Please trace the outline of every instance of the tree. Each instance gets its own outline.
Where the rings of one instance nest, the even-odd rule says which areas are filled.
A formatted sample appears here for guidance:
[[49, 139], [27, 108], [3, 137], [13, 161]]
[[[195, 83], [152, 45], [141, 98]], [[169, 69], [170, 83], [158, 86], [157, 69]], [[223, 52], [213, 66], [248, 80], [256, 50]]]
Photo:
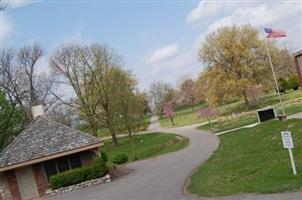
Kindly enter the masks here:
[[98, 121], [97, 112], [99, 103], [100, 103], [97, 97], [99, 95], [97, 86], [99, 81], [100, 75], [95, 73], [96, 68], [100, 71], [104, 71], [103, 67], [104, 68], [109, 66], [101, 66], [101, 59], [104, 59], [104, 56], [98, 55], [100, 53], [98, 51], [94, 51], [94, 47], [82, 46], [74, 44], [70, 44], [62, 47], [55, 50], [50, 59], [50, 65], [53, 70], [53, 72], [61, 82], [63, 84], [71, 87], [75, 94], [76, 98], [69, 101], [58, 96], [57, 97], [61, 102], [74, 108], [78, 110], [80, 115], [89, 125], [91, 134], [97, 136], [98, 125]]
[[151, 84], [149, 91], [149, 97], [150, 101], [154, 108], [157, 113], [160, 114], [161, 118], [163, 115], [163, 107], [166, 102], [173, 100], [174, 94], [174, 92], [173, 87], [169, 84], [162, 81], [158, 81]]
[[213, 118], [213, 117], [218, 115], [220, 113], [217, 110], [211, 107], [205, 107], [207, 108], [203, 108], [197, 111], [198, 118], [199, 117], [203, 117], [207, 118], [209, 124], [210, 122], [211, 124], [211, 118]]
[[143, 110], [143, 106], [139, 101], [138, 97], [134, 94], [133, 93], [129, 93], [129, 95], [122, 100], [121, 105], [120, 123], [123, 131], [124, 129], [127, 133], [131, 144], [132, 154], [132, 160], [136, 160], [137, 158], [134, 142], [134, 137], [133, 133], [139, 131], [139, 127], [140, 128], [144, 118]]
[[0, 91], [0, 150], [1, 150], [11, 142], [15, 136], [21, 132], [23, 128], [23, 124], [24, 116], [21, 109], [18, 107], [13, 106], [9, 101], [7, 101], [5, 93], [2, 91]]
[[48, 114], [53, 120], [61, 123], [67, 126], [73, 126], [76, 121], [77, 121], [78, 115], [75, 109], [60, 102], [59, 102], [54, 105], [48, 110]]
[[30, 108], [32, 106], [39, 103], [43, 103], [46, 104], [46, 111], [56, 100], [53, 95], [54, 91], [53, 90], [54, 82], [53, 77], [45, 73], [39, 72], [39, 67], [38, 63], [43, 56], [43, 49], [37, 44], [32, 44], [21, 48], [17, 51], [10, 49], [2, 49], [0, 57], [0, 86], [7, 96], [12, 105], [16, 105], [21, 108], [26, 118], [27, 122], [33, 119], [32, 118]]
[[195, 82], [189, 75], [185, 75], [181, 77], [179, 81], [179, 87], [178, 85], [179, 91], [179, 96], [183, 102], [182, 105], [187, 105], [191, 107], [194, 112], [194, 106], [196, 102], [196, 98], [195, 87], [196, 87]]
[[146, 115], [150, 113], [151, 111], [149, 104], [148, 96], [147, 92], [144, 92], [136, 91], [136, 95], [138, 99], [140, 105], [142, 105], [143, 113]]
[[[229, 27], [223, 27], [208, 35], [200, 51], [200, 60], [206, 65], [207, 83], [209, 85], [207, 95], [209, 96], [213, 104], [220, 100], [224, 102], [229, 100], [237, 96], [243, 96], [247, 106], [249, 103], [246, 94], [246, 90], [251, 87], [258, 85], [265, 87], [271, 86], [271, 74], [267, 57], [263, 43], [264, 42], [260, 40], [258, 31], [249, 25], [237, 26], [236, 25]], [[277, 47], [272, 43], [270, 43], [270, 49], [276, 49]]]
[[283, 78], [284, 79], [289, 79], [292, 74], [296, 74], [296, 70], [293, 57], [292, 54], [286, 47], [282, 48], [275, 48], [274, 46], [270, 45], [270, 52], [277, 79]]
[[170, 119], [173, 126], [174, 126], [174, 118], [175, 114], [174, 109], [173, 102], [168, 102], [164, 104], [163, 113], [164, 111], [165, 117]]
[[93, 135], [97, 136], [98, 127], [102, 126], [109, 129], [114, 144], [118, 146], [118, 141], [116, 135], [116, 128], [115, 126], [118, 114], [115, 105], [121, 99], [118, 95], [119, 86], [121, 85], [120, 78], [122, 70], [121, 67], [122, 65], [120, 56], [114, 53], [108, 46], [96, 44], [89, 45], [80, 45], [73, 44], [64, 46], [56, 50], [51, 57], [50, 64], [58, 78], [73, 89], [76, 97], [73, 101], [69, 102], [59, 97], [59, 100], [64, 103], [79, 110], [80, 117], [82, 117], [88, 124]]

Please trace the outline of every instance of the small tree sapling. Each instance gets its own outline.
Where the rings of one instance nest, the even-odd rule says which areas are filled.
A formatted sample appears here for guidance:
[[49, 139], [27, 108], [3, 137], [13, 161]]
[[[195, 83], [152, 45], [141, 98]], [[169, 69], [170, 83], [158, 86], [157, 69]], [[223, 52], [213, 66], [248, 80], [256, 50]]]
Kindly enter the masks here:
[[174, 122], [174, 117], [175, 115], [173, 103], [171, 101], [166, 103], [165, 102], [163, 109], [165, 117], [170, 119], [173, 126], [175, 125]]

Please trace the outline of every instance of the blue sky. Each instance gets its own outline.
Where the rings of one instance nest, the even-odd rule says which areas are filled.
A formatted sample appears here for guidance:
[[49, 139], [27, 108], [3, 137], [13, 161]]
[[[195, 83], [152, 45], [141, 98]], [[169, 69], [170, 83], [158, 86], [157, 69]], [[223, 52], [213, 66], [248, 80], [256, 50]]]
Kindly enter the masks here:
[[47, 58], [53, 49], [61, 44], [70, 42], [89, 43], [93, 42], [106, 43], [123, 56], [125, 63], [125, 68], [132, 70], [138, 79], [140, 88], [145, 89], [149, 87], [150, 83], [156, 80], [163, 80], [175, 85], [179, 77], [183, 74], [191, 74], [195, 78], [202, 69], [202, 65], [198, 60], [198, 51], [206, 35], [222, 25], [241, 24], [250, 23], [260, 29], [260, 25], [285, 29], [288, 33], [288, 37], [277, 42], [294, 50], [302, 49], [302, 1], [284, 1], [274, 2], [253, 1], [246, 3], [238, 1], [116, 1], [53, 1], [49, 0], [34, 1], [21, 0], [11, 2], [9, 9], [2, 15], [1, 38], [5, 46], [11, 46], [16, 48], [34, 42], [40, 43], [47, 53], [40, 63], [41, 71], [47, 71]]

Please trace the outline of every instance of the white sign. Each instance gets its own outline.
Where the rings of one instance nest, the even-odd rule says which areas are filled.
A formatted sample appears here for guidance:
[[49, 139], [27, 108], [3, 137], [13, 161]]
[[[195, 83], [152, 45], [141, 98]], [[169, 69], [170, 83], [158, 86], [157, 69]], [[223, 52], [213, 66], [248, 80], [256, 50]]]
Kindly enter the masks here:
[[281, 134], [284, 148], [287, 148], [289, 152], [290, 159], [292, 167], [293, 173], [295, 176], [297, 173], [295, 163], [292, 151], [292, 148], [294, 148], [293, 142], [292, 138], [291, 133], [290, 131], [281, 131]]
[[290, 149], [294, 148], [293, 142], [292, 138], [291, 133], [290, 131], [281, 131], [281, 134], [284, 148], [290, 148]]

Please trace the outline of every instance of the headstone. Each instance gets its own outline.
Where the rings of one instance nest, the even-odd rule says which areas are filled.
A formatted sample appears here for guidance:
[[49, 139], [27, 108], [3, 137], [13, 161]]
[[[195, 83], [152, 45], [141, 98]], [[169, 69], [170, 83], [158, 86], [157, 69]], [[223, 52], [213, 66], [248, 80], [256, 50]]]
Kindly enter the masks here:
[[275, 119], [276, 117], [275, 109], [272, 107], [273, 108], [269, 108], [260, 110], [257, 111], [258, 117], [259, 122], [263, 122], [271, 119]]

